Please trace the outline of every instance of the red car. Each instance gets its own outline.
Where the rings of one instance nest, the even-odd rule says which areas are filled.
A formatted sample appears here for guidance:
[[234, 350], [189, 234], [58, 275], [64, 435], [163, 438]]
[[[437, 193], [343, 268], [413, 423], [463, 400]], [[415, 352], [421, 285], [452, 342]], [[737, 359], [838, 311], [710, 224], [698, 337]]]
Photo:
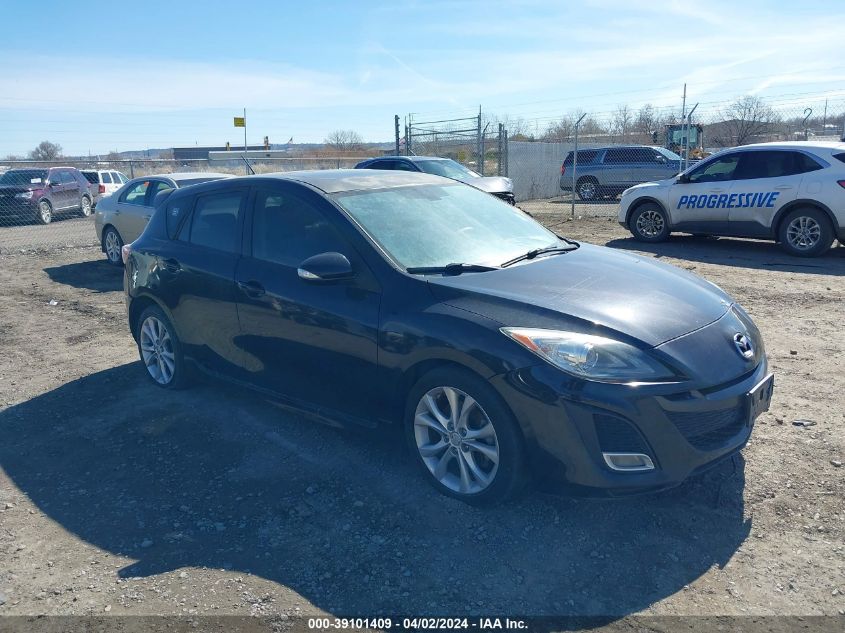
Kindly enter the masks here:
[[9, 170], [0, 177], [0, 226], [15, 221], [35, 220], [43, 224], [49, 224], [57, 214], [70, 213], [79, 213], [86, 218], [92, 214], [93, 198], [88, 181], [80, 171], [73, 167], [53, 167], [49, 168], [26, 168]]

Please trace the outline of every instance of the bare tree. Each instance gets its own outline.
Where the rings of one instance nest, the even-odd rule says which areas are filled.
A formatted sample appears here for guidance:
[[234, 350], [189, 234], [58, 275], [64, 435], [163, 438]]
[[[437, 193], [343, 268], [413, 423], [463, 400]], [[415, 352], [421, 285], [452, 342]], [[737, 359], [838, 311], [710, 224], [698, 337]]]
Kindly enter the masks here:
[[647, 144], [652, 143], [652, 136], [655, 132], [659, 133], [661, 127], [661, 123], [657, 114], [654, 108], [651, 104], [646, 104], [640, 108], [635, 117], [632, 126], [633, 132], [636, 136], [637, 142]]
[[614, 112], [611, 122], [611, 128], [612, 132], [620, 137], [623, 142], [628, 141], [634, 117], [630, 108], [626, 105], [619, 105]]
[[746, 144], [760, 139], [760, 137], [772, 131], [774, 125], [779, 122], [779, 116], [761, 98], [749, 95], [738, 99], [720, 113], [724, 120], [718, 126], [718, 132], [713, 141], [723, 146], [737, 146]]
[[61, 157], [62, 153], [62, 148], [60, 145], [44, 140], [35, 149], [30, 152], [30, 158], [34, 160], [44, 160], [42, 161], [54, 160]]
[[334, 150], [341, 152], [351, 150], [358, 150], [362, 148], [363, 140], [361, 136], [356, 132], [352, 130], [335, 130], [325, 138], [324, 143]]

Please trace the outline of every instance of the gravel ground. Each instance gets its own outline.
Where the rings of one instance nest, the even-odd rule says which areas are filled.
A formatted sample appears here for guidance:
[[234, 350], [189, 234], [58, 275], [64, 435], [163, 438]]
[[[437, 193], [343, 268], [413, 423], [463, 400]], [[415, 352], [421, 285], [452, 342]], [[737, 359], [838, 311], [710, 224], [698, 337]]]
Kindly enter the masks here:
[[349, 433], [323, 426], [238, 389], [207, 383], [181, 393], [159, 391], [145, 379], [125, 324], [121, 271], [106, 264], [96, 248], [61, 248], [25, 254], [6, 248], [0, 264], [0, 614], [396, 614], [719, 615], [746, 614], [833, 615], [845, 613], [845, 469], [845, 375], [842, 370], [845, 247], [817, 260], [790, 259], [770, 243], [678, 237], [655, 247], [636, 243], [609, 217], [567, 221], [569, 206], [551, 202], [521, 204], [543, 222], [570, 237], [650, 256], [690, 269], [725, 288], [742, 302], [761, 327], [777, 383], [771, 411], [760, 418], [743, 456], [674, 490], [639, 498], [611, 501], [570, 499], [532, 493], [499, 508], [477, 509], [443, 497], [427, 486], [399, 445], [397, 432]]

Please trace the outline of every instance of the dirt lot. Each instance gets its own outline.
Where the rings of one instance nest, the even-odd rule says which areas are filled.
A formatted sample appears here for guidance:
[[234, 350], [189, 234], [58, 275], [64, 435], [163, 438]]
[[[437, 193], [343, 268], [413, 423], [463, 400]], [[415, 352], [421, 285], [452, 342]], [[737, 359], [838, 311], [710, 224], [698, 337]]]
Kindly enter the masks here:
[[[667, 493], [619, 501], [575, 500], [532, 493], [510, 505], [482, 511], [436, 495], [398, 447], [397, 433], [353, 434], [318, 425], [242, 391], [208, 383], [178, 394], [155, 389], [144, 377], [125, 324], [121, 271], [106, 264], [96, 248], [66, 248], [36, 255], [5, 251], [0, 257], [0, 614], [458, 614], [844, 614], [845, 606], [845, 392], [843, 310], [845, 303], [845, 247], [810, 262], [786, 257], [774, 245], [748, 241], [676, 237], [667, 244], [643, 248], [608, 218], [564, 222], [568, 209], [554, 203], [525, 204], [539, 220], [574, 238], [653, 256], [697, 272], [736, 296], [761, 326], [777, 382], [772, 410], [760, 418], [743, 458]], [[797, 419], [811, 420], [812, 426], [794, 426]]]

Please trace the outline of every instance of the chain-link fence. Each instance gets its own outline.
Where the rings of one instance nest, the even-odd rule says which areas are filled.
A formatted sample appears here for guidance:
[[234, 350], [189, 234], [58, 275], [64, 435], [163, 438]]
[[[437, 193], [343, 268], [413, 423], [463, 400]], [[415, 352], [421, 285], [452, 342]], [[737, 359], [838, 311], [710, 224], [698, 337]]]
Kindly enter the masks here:
[[505, 125], [485, 120], [480, 110], [477, 116], [459, 118], [421, 121], [415, 119], [414, 115], [409, 115], [406, 119], [405, 133], [399, 144], [400, 151], [405, 154], [420, 156], [432, 156], [453, 159], [483, 176], [503, 175], [506, 170], [506, 153], [507, 143]]
[[623, 190], [636, 184], [668, 178], [716, 152], [733, 147], [762, 142], [841, 142], [845, 137], [845, 101], [825, 102], [823, 107], [771, 104], [758, 97], [744, 97], [734, 102], [703, 107], [655, 108], [647, 105], [635, 110], [623, 105], [609, 112], [579, 112], [561, 117], [531, 121], [521, 120], [509, 127], [510, 138], [505, 150], [507, 175], [512, 179], [516, 200], [559, 197], [571, 203], [574, 214], [576, 204], [604, 205], [608, 215], [614, 214], [618, 196]]
[[483, 113], [451, 118], [407, 115], [403, 135], [399, 130], [400, 119], [395, 117], [396, 143], [338, 150], [327, 147], [304, 156], [247, 150], [248, 166], [241, 151], [209, 151], [201, 158], [193, 157], [201, 148], [190, 148], [189, 156], [163, 159], [60, 159], [52, 161], [0, 161], [0, 251], [97, 243], [92, 211], [104, 196], [111, 196], [127, 179], [180, 172], [264, 173], [290, 170], [351, 168], [361, 160], [395, 152], [452, 158], [484, 176], [509, 176], [517, 202], [533, 199], [551, 199], [575, 213], [578, 204], [585, 213], [614, 215], [619, 193], [634, 184], [667, 178], [722, 149], [766, 141], [840, 141], [845, 134], [845, 99], [803, 102], [801, 97], [769, 101], [756, 97], [744, 97], [730, 103], [680, 104], [676, 107], [628, 106], [533, 119], [497, 119]]
[[240, 175], [311, 169], [328, 169], [351, 168], [369, 155], [332, 156], [267, 157], [248, 152], [249, 159], [244, 160], [243, 152], [231, 151], [228, 155], [202, 159], [161, 159], [105, 160], [3, 161], [0, 165], [0, 253], [17, 250], [95, 245], [99, 242], [93, 222], [97, 204], [105, 197], [115, 195], [129, 181], [138, 178], [195, 172]]

